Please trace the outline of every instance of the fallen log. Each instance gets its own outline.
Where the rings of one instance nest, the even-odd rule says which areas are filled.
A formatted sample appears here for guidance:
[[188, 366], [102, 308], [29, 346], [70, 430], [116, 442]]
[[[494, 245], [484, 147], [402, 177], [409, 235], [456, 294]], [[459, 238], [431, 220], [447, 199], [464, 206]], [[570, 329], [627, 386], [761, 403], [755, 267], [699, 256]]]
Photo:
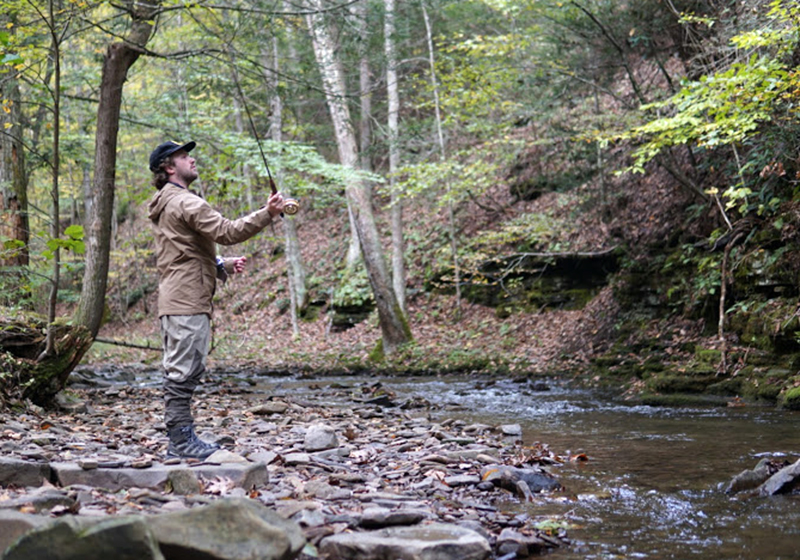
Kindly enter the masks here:
[[58, 319], [54, 325], [55, 350], [50, 356], [39, 359], [45, 349], [47, 321], [37, 314], [0, 310], [0, 394], [4, 404], [14, 401], [27, 400], [41, 406], [49, 405], [57, 393], [63, 389], [70, 374], [80, 361], [93, 342], [93, 338], [84, 326], [69, 324], [65, 319]]

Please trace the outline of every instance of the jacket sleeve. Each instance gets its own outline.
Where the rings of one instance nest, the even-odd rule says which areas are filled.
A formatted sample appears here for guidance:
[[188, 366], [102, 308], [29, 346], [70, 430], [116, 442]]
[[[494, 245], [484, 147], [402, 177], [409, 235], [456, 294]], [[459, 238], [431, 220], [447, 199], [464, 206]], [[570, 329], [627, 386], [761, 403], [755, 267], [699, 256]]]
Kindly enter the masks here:
[[199, 196], [186, 197], [184, 204], [184, 218], [188, 226], [202, 235], [222, 245], [231, 245], [242, 242], [252, 237], [262, 230], [272, 222], [272, 218], [266, 206], [237, 220], [230, 220], [224, 217]]

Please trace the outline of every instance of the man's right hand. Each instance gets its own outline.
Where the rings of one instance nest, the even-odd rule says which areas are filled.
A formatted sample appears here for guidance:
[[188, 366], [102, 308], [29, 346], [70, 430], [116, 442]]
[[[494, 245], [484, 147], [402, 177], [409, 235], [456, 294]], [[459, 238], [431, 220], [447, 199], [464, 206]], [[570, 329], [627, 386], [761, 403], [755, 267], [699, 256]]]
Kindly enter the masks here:
[[278, 192], [271, 195], [268, 200], [267, 207], [270, 214], [273, 218], [283, 213], [284, 205], [284, 201], [283, 197], [281, 193]]

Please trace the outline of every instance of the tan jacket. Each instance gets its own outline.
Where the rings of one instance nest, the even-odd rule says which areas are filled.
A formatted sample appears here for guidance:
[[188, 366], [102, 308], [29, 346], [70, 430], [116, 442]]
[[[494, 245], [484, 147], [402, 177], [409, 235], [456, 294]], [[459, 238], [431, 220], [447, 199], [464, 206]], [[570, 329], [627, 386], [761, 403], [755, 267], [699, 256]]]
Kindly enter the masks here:
[[205, 314], [212, 316], [212, 299], [216, 286], [216, 243], [230, 245], [247, 240], [269, 225], [272, 219], [266, 207], [236, 220], [227, 220], [196, 193], [168, 182], [152, 198], [149, 205], [149, 216], [154, 226], [157, 262], [160, 278], [159, 283], [158, 310], [159, 316]]

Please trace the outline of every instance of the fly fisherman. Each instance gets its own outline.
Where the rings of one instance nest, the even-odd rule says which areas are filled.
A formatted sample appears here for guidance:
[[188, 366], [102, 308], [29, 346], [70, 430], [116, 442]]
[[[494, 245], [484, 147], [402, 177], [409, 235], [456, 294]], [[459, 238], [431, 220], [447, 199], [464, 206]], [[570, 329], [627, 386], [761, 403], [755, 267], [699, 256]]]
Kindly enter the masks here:
[[189, 190], [189, 186], [198, 176], [194, 158], [188, 154], [197, 144], [192, 141], [187, 143], [167, 142], [161, 144], [150, 154], [149, 167], [154, 174], [152, 183], [158, 190], [149, 204], [149, 215], [154, 227], [159, 284], [158, 308], [163, 344], [165, 422], [169, 438], [167, 457], [204, 459], [220, 448], [218, 444], [202, 441], [195, 433], [191, 406], [192, 396], [203, 375], [210, 342], [210, 324], [216, 279], [225, 280], [228, 274], [242, 272], [246, 262], [245, 257], [223, 259], [216, 256], [215, 244], [232, 245], [249, 239], [269, 225], [284, 210], [284, 200], [280, 193], [271, 194], [265, 207], [236, 220], [226, 219], [197, 194]]

